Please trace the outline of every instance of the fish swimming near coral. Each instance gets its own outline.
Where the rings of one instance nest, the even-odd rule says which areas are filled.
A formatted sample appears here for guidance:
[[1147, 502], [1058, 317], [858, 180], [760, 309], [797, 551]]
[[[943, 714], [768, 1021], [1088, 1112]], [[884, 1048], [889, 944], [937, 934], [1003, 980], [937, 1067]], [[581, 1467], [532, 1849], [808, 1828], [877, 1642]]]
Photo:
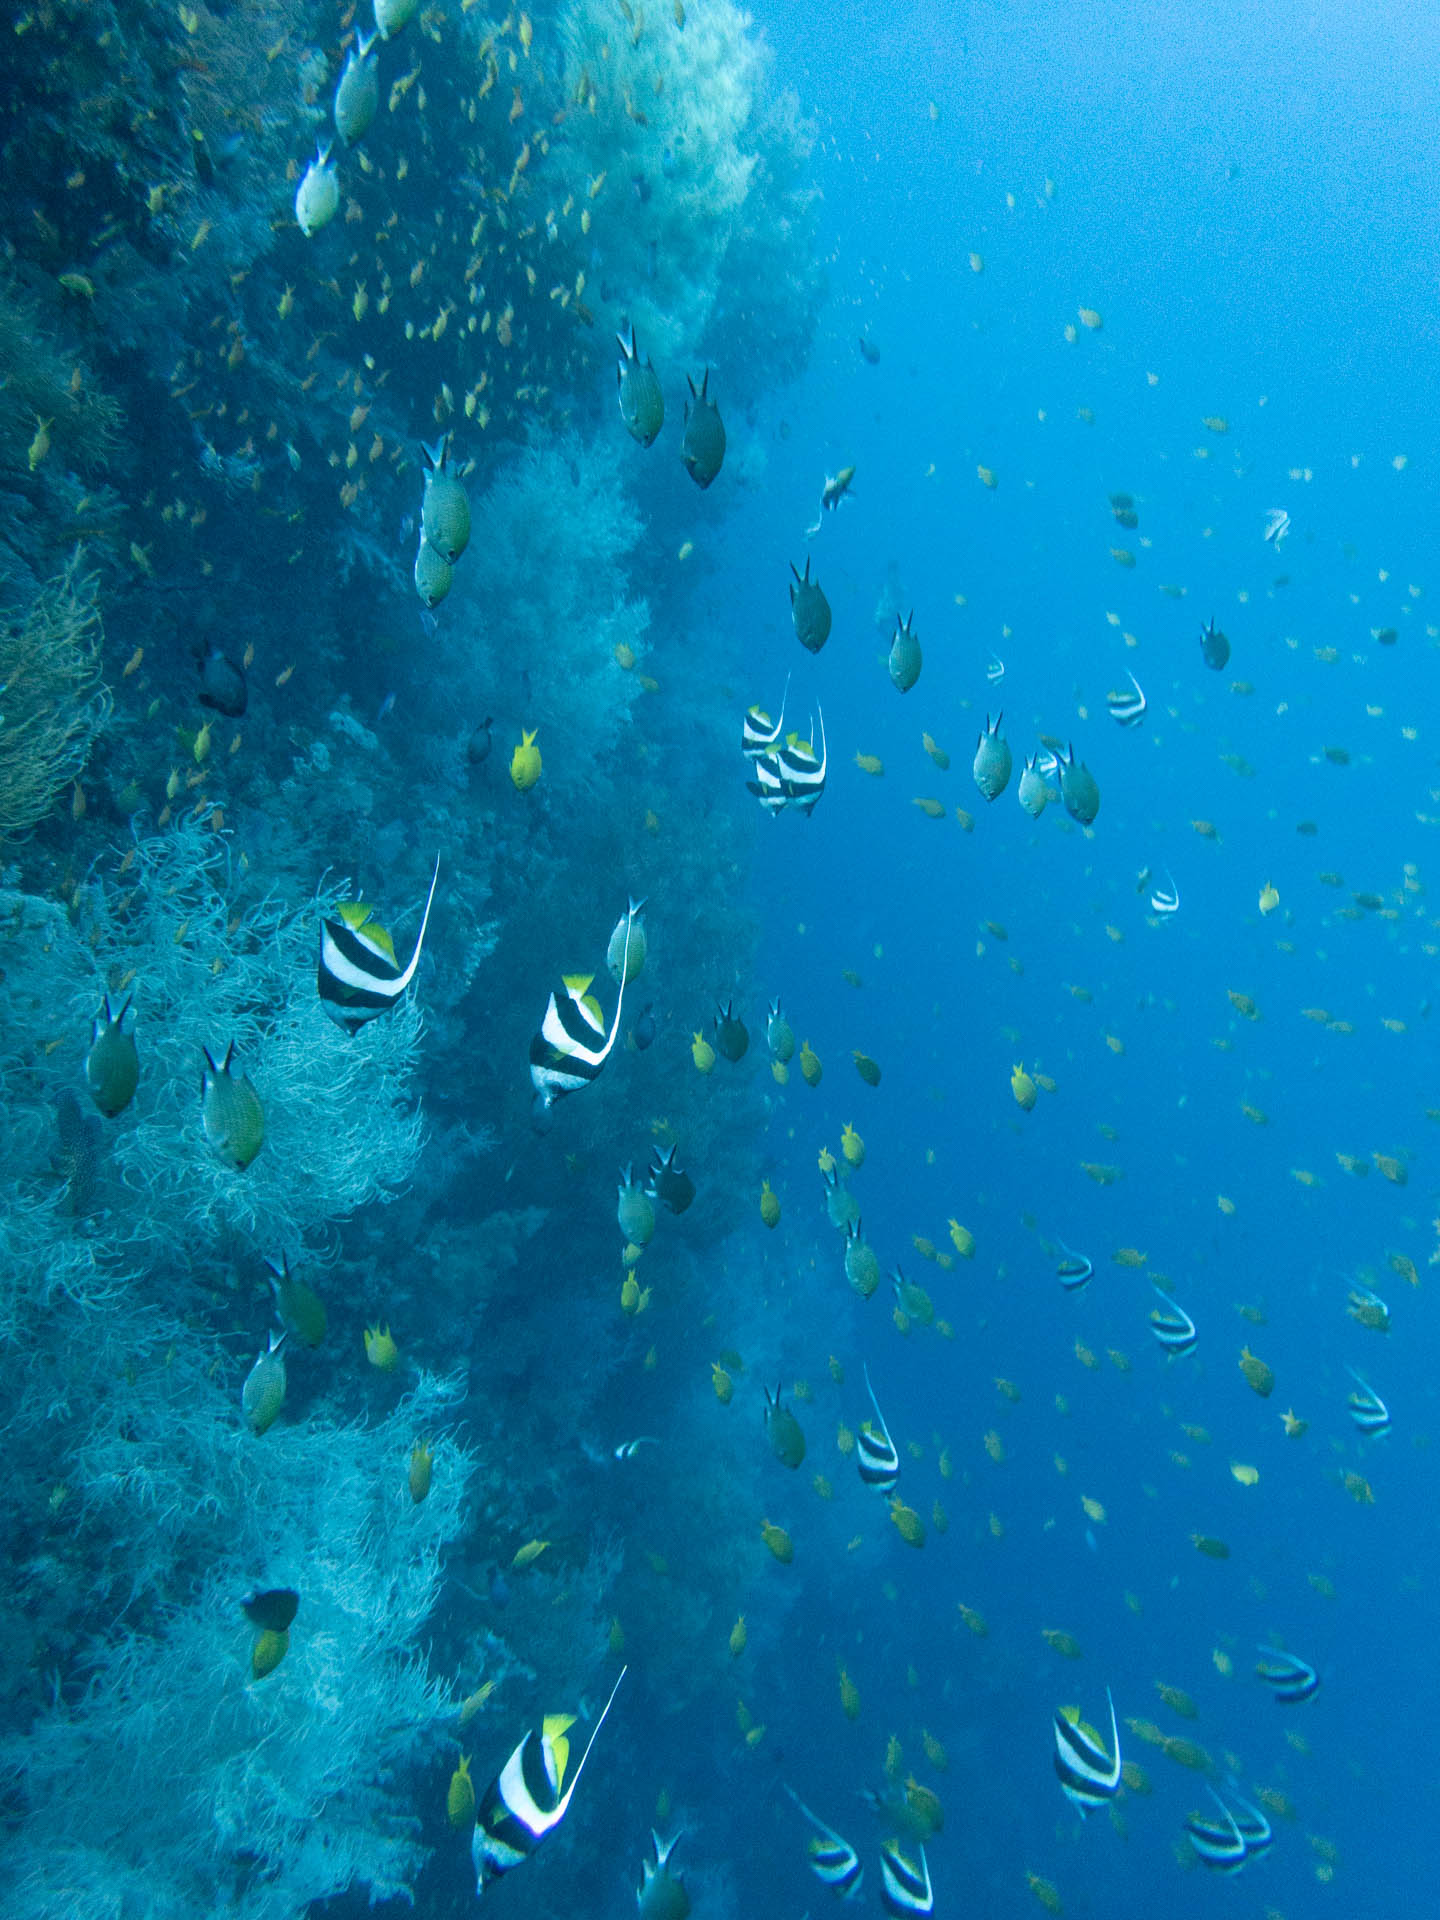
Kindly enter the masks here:
[[581, 1089], [598, 1077], [610, 1055], [619, 1031], [625, 986], [626, 954], [622, 947], [621, 981], [614, 1018], [607, 1036], [603, 1021], [587, 998], [592, 976], [565, 976], [563, 1000], [551, 992], [540, 1031], [532, 1037], [529, 1050], [530, 1076], [535, 1092], [534, 1108], [537, 1119], [547, 1117], [556, 1100]]
[[657, 1144], [652, 1150], [647, 1191], [656, 1198], [672, 1213], [677, 1215], [686, 1211], [693, 1202], [696, 1192], [695, 1184], [689, 1175], [678, 1163], [678, 1147], [674, 1145], [662, 1150]]
[[643, 1920], [685, 1920], [691, 1909], [690, 1898], [681, 1875], [670, 1868], [669, 1859], [684, 1832], [682, 1828], [667, 1842], [662, 1841], [658, 1832], [651, 1830], [655, 1859], [646, 1858], [642, 1864], [642, 1879], [636, 1894], [638, 1911]]
[[720, 471], [726, 449], [726, 434], [718, 409], [708, 397], [708, 367], [702, 378], [701, 387], [697, 390], [687, 374], [687, 380], [693, 404], [687, 403], [685, 410], [685, 429], [681, 457], [688, 474], [702, 490], [707, 489]]
[[199, 704], [231, 718], [239, 718], [246, 712], [248, 701], [248, 687], [244, 668], [232, 661], [212, 639], [206, 645], [198, 660], [200, 679]]
[[403, 970], [397, 965], [391, 935], [372, 918], [373, 909], [363, 902], [343, 902], [337, 910], [338, 917], [322, 921], [317, 977], [320, 999], [326, 1013], [352, 1037], [370, 1020], [396, 1006], [415, 976], [438, 879], [438, 855], [421, 924], [409, 963]]
[[294, 206], [296, 220], [303, 234], [308, 238], [331, 222], [339, 206], [339, 185], [328, 142], [317, 145], [316, 157], [308, 166], [297, 187]]
[[828, 601], [816, 578], [812, 580], [810, 572], [810, 560], [807, 554], [803, 575], [790, 563], [794, 581], [790, 588], [793, 622], [797, 638], [809, 652], [818, 653], [824, 646], [831, 630], [832, 616]]
[[641, 363], [633, 324], [627, 334], [616, 335], [621, 356], [617, 369], [619, 410], [627, 430], [642, 447], [650, 447], [664, 423], [664, 398], [659, 379], [649, 358]]
[[232, 1040], [219, 1066], [204, 1047], [200, 1087], [203, 1128], [208, 1142], [220, 1160], [239, 1172], [248, 1167], [264, 1144], [264, 1113], [258, 1094], [236, 1057], [236, 1047]]
[[788, 676], [778, 718], [772, 723], [768, 713], [756, 704], [747, 709], [744, 717], [742, 733], [742, 753], [753, 759], [777, 748], [783, 737], [785, 707], [789, 683]]
[[420, 446], [425, 473], [422, 501], [422, 541], [452, 567], [459, 560], [469, 543], [471, 523], [468, 495], [461, 481], [448, 471], [449, 436], [443, 434], [435, 444]]
[[92, 1041], [84, 1063], [87, 1084], [95, 1106], [107, 1118], [115, 1118], [131, 1103], [138, 1085], [139, 1059], [133, 1032], [125, 1030], [124, 1023], [133, 1003], [131, 998], [126, 999], [118, 1014], [112, 1014], [108, 993], [92, 1023]]
[[568, 1729], [574, 1724], [574, 1715], [551, 1715], [528, 1731], [480, 1799], [471, 1843], [477, 1894], [483, 1894], [488, 1883], [523, 1864], [563, 1819], [592, 1749], [628, 1668], [622, 1668], [567, 1788], [564, 1784], [569, 1755]]
[[333, 114], [336, 127], [347, 147], [357, 144], [368, 132], [378, 110], [379, 99], [378, 56], [372, 57], [378, 34], [358, 30], [357, 45], [351, 48], [334, 95]]

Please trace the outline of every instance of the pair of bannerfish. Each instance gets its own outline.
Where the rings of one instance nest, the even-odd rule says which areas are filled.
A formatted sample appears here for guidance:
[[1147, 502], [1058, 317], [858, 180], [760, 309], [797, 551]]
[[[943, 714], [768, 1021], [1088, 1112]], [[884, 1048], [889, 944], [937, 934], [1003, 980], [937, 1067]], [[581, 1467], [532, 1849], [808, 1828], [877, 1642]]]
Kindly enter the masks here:
[[[892, 1837], [881, 1843], [882, 1904], [886, 1913], [898, 1920], [934, 1914], [934, 1895], [923, 1844], [919, 1848], [918, 1864], [902, 1850], [899, 1840]], [[808, 1844], [809, 1864], [819, 1881], [844, 1900], [853, 1900], [860, 1894], [865, 1870], [854, 1847], [818, 1817], [787, 1784], [785, 1790], [806, 1820], [817, 1829]]]
[[754, 777], [746, 783], [747, 789], [773, 817], [789, 806], [809, 816], [824, 793], [828, 760], [822, 710], [819, 714], [820, 751], [817, 756], [812, 740], [802, 740], [796, 732], [784, 736], [785, 701], [783, 697], [779, 717], [772, 723], [767, 712], [758, 706], [749, 707], [744, 716], [741, 749], [752, 764]]
[[[562, 995], [551, 992], [541, 1027], [530, 1042], [529, 1057], [537, 1117], [547, 1114], [555, 1101], [592, 1083], [611, 1054], [619, 1031], [625, 986], [638, 970], [632, 958], [645, 937], [637, 921], [643, 902], [632, 899], [614, 932], [611, 945], [618, 949], [618, 964], [612, 967], [620, 982], [615, 1013], [608, 1031], [599, 1004], [589, 990], [593, 976], [565, 975]], [[419, 960], [438, 877], [438, 857], [415, 947], [407, 966], [399, 968], [390, 934], [373, 919], [373, 908], [362, 902], [343, 902], [334, 918], [322, 922], [318, 975], [319, 994], [328, 1014], [350, 1034], [397, 1003], [413, 979]]]

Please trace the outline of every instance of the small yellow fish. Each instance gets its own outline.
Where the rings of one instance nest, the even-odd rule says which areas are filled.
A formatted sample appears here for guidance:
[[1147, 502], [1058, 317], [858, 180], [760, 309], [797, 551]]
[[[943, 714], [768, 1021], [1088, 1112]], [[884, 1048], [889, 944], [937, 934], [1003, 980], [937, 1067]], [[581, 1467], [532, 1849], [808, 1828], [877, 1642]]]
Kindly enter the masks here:
[[48, 455], [51, 445], [50, 428], [53, 424], [53, 417], [43, 420], [38, 414], [35, 416], [37, 424], [36, 431], [27, 451], [28, 468], [33, 474]]
[[383, 1372], [394, 1371], [398, 1363], [398, 1348], [387, 1324], [383, 1329], [378, 1325], [364, 1329], [364, 1344], [367, 1359], [372, 1366]]
[[540, 751], [535, 743], [538, 730], [530, 730], [522, 728], [522, 741], [514, 748], [510, 765], [510, 776], [516, 791], [525, 792], [532, 789], [541, 776], [542, 762]]
[[1276, 909], [1281, 901], [1278, 891], [1271, 882], [1267, 881], [1261, 890], [1258, 901], [1259, 911], [1264, 915], [1268, 915]]
[[1099, 311], [1093, 308], [1083, 306], [1078, 309], [1078, 317], [1082, 325], [1090, 331], [1100, 331], [1104, 325], [1103, 318]]
[[863, 772], [869, 775], [878, 777], [883, 776], [884, 768], [882, 759], [877, 755], [861, 752], [857, 752], [855, 756], [855, 764]]
[[846, 1718], [853, 1722], [859, 1718], [860, 1710], [859, 1690], [843, 1665], [838, 1670], [839, 1689], [842, 1708]]
[[447, 1794], [447, 1817], [451, 1826], [458, 1831], [468, 1832], [474, 1823], [476, 1811], [476, 1795], [469, 1771], [469, 1758], [462, 1755], [449, 1783]]
[[1028, 1112], [1034, 1108], [1038, 1095], [1038, 1091], [1035, 1082], [1022, 1065], [1017, 1064], [1012, 1068], [1011, 1085], [1013, 1097], [1022, 1110]]
[[408, 1470], [408, 1484], [412, 1501], [418, 1505], [427, 1497], [431, 1484], [433, 1461], [433, 1454], [429, 1445], [423, 1442], [416, 1442], [411, 1453]]
[[732, 1657], [738, 1657], [744, 1653], [748, 1640], [745, 1616], [741, 1613], [730, 1631], [728, 1643]]
[[1230, 1471], [1233, 1478], [1242, 1486], [1252, 1487], [1257, 1484], [1260, 1476], [1257, 1468], [1252, 1465], [1240, 1462], [1232, 1461], [1230, 1465]]
[[784, 1528], [765, 1519], [761, 1526], [761, 1534], [765, 1544], [775, 1559], [784, 1566], [792, 1563], [794, 1555], [793, 1543], [790, 1536]]
[[512, 1569], [521, 1570], [532, 1565], [548, 1547], [550, 1542], [546, 1540], [532, 1538], [518, 1549], [512, 1559]]

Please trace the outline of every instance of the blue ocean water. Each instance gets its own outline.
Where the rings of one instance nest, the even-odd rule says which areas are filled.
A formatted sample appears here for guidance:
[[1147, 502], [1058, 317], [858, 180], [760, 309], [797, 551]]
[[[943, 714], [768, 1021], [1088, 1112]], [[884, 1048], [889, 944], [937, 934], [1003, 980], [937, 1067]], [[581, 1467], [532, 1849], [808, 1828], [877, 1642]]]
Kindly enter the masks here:
[[[828, 1911], [787, 1786], [856, 1846], [877, 1908], [882, 1840], [924, 1841], [936, 1913], [1254, 1915], [1419, 1912], [1435, 1788], [1424, 1745], [1434, 1536], [1428, 1480], [1435, 928], [1427, 855], [1440, 804], [1432, 737], [1437, 17], [1391, 5], [934, 4], [652, 8], [576, 0], [496, 21], [429, 10], [380, 53], [388, 98], [332, 228], [302, 241], [289, 206], [351, 23], [311, 10], [182, 9], [175, 25], [62, 6], [25, 15], [5, 93], [32, 113], [33, 154], [11, 137], [0, 297], [6, 608], [32, 601], [78, 538], [96, 572], [113, 717], [4, 856], [6, 1257], [4, 1426], [15, 1461], [3, 1715], [5, 1911], [28, 1916], [471, 1910], [471, 1817], [446, 1817], [462, 1755], [481, 1794], [529, 1727], [572, 1711], [570, 1772], [623, 1663], [628, 1671], [559, 1831], [482, 1900], [545, 1915], [629, 1913], [650, 1831], [674, 1832], [696, 1920]], [[315, 1005], [315, 924], [363, 892], [407, 959], [436, 853], [442, 878], [414, 990], [350, 1040]], [[580, 970], [618, 1035], [603, 1073], [535, 1126], [526, 1054], [551, 992]], [[422, 618], [410, 582], [422, 482], [412, 443], [440, 429], [470, 487], [475, 529], [450, 600]], [[288, 1337], [285, 1409], [268, 1433], [247, 1430], [241, 1386], [276, 1325], [263, 1263], [286, 1248], [328, 1307], [323, 1344]], [[743, 713], [786, 717], [829, 752], [819, 806], [769, 819], [744, 791]], [[141, 1076], [134, 1111], [65, 1131], [97, 999], [134, 991]], [[199, 1050], [235, 1039], [266, 1104], [267, 1148], [248, 1171], [223, 1166], [194, 1106]], [[616, 1243], [615, 1176], [674, 1143], [698, 1190], [628, 1270]], [[1108, 1689], [1128, 1770], [1120, 1794], [1082, 1819], [1054, 1776], [1054, 1713], [1072, 1707], [1108, 1740]], [[68, 220], [115, 153], [77, 144], [116, 45], [126, 88], [170, 33], [149, 118], [120, 121], [114, 206]], [[1275, 1843], [1231, 1879], [1202, 1867], [1183, 1827], [1214, 1790], [1265, 1808]], [[854, 1127], [865, 1153], [847, 1180], [886, 1278], [868, 1300], [848, 1286], [819, 1168]], [[1093, 826], [1016, 804], [1019, 769], [1048, 736], [1091, 768], [1102, 798]], [[621, 424], [610, 339], [630, 319], [660, 370], [668, 418], [653, 448]], [[679, 465], [685, 382], [707, 364], [729, 433], [725, 468], [702, 494]], [[252, 674], [249, 716], [198, 739], [195, 643], [215, 636]], [[843, 1445], [868, 1415], [866, 1368], [897, 1448], [910, 1545]], [[281, 1664], [260, 1673], [241, 1596], [283, 1584], [301, 1597]], [[604, 945], [629, 896], [645, 894], [650, 953], [618, 1016]], [[798, 645], [786, 588], [808, 561], [834, 612], [823, 652]], [[1314, 1664], [1315, 1697], [1279, 1705], [1254, 1671], [1263, 1645]], [[1001, 714], [1016, 766], [993, 802], [970, 775], [981, 727]], [[765, 1016], [776, 996], [824, 1075], [772, 1072]], [[1160, 1279], [1199, 1329], [1195, 1353], [1167, 1359], [1150, 1321]], [[120, 396], [124, 458], [82, 440], [90, 386]], [[778, 1385], [808, 1442], [797, 1470], [767, 1444], [764, 1397]], [[691, 1058], [731, 997], [750, 1031], [743, 1062]], [[912, 614], [924, 667], [902, 695], [884, 665], [897, 617]], [[740, 70], [762, 104], [792, 88], [814, 143], [737, 101]], [[1394, 1431], [1368, 1439], [1346, 1409], [1358, 1374], [1385, 1399]], [[244, 101], [189, 161], [218, 74]], [[1130, 673], [1149, 704], [1133, 729], [1106, 711]], [[611, 77], [655, 48], [657, 85], [639, 97]], [[545, 771], [528, 789], [510, 757], [536, 728]], [[1088, 1286], [1061, 1286], [1063, 1247], [1094, 1260]], [[393, 1373], [365, 1356], [382, 1326], [399, 1341]], [[1213, 619], [1232, 651], [1214, 672], [1199, 642]], [[1355, 1319], [1367, 1288], [1389, 1305], [1386, 1331]], [[730, 168], [763, 150], [745, 199]]]

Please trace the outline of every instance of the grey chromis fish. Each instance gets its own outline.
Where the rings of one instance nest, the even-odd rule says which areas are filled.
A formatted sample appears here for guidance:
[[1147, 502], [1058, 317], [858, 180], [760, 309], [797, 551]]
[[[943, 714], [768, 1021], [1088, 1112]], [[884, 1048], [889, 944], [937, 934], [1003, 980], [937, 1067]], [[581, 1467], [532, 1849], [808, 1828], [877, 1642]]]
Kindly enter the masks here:
[[1099, 785], [1083, 762], [1076, 762], [1072, 744], [1064, 757], [1058, 755], [1061, 798], [1067, 813], [1082, 826], [1090, 826], [1098, 814], [1100, 801]]
[[493, 723], [493, 716], [487, 716], [473, 731], [468, 739], [466, 751], [468, 761], [472, 766], [481, 767], [488, 761], [492, 748], [491, 730]]
[[1043, 812], [1051, 796], [1045, 772], [1037, 765], [1037, 756], [1031, 755], [1025, 762], [1017, 789], [1017, 796], [1022, 807], [1032, 819], [1038, 819]]
[[421, 516], [422, 539], [452, 567], [464, 553], [470, 539], [471, 519], [468, 496], [461, 481], [448, 471], [448, 436], [444, 435], [433, 445], [422, 445], [421, 450], [425, 471]]
[[749, 1041], [748, 1031], [740, 1017], [735, 1013], [732, 998], [720, 1004], [714, 1017], [715, 1048], [729, 1063], [738, 1063], [748, 1049]]
[[783, 1012], [779, 996], [768, 1007], [766, 1034], [767, 1044], [774, 1059], [782, 1063], [788, 1062], [793, 1056], [795, 1049], [795, 1039], [793, 1031]]
[[785, 1790], [803, 1816], [818, 1831], [808, 1842], [809, 1865], [818, 1879], [841, 1898], [848, 1901], [859, 1895], [863, 1881], [863, 1869], [856, 1850], [832, 1828], [818, 1818], [787, 1784]]
[[315, 159], [309, 164], [297, 188], [294, 205], [296, 220], [307, 239], [329, 224], [336, 214], [339, 204], [339, 190], [338, 177], [332, 160], [330, 143], [318, 144]]
[[278, 1316], [286, 1332], [294, 1335], [308, 1347], [317, 1347], [324, 1341], [328, 1322], [324, 1303], [305, 1281], [294, 1276], [289, 1268], [287, 1255], [282, 1251], [280, 1265], [266, 1259]]
[[529, 1730], [481, 1797], [472, 1836], [472, 1859], [479, 1894], [493, 1880], [523, 1864], [562, 1821], [599, 1732], [628, 1669], [622, 1669], [568, 1785], [564, 1785], [569, 1756], [568, 1730], [574, 1723], [573, 1715], [546, 1715], [540, 1726]]
[[626, 912], [619, 917], [608, 942], [606, 957], [608, 970], [617, 983], [629, 984], [644, 969], [647, 952], [646, 930], [641, 914], [646, 902], [644, 898], [637, 900], [631, 898]]
[[276, 1633], [286, 1633], [297, 1615], [300, 1599], [299, 1593], [292, 1588], [274, 1588], [254, 1591], [241, 1602], [242, 1609], [251, 1623], [261, 1630]]
[[1013, 763], [1011, 749], [1000, 733], [1003, 716], [1003, 709], [992, 724], [987, 713], [985, 727], [978, 741], [972, 768], [975, 783], [982, 796], [992, 802], [1002, 794], [1009, 780]]
[[817, 580], [811, 580], [810, 560], [807, 556], [803, 575], [790, 565], [796, 580], [790, 588], [793, 621], [797, 637], [808, 652], [817, 653], [823, 648], [830, 632], [832, 617], [828, 601]]
[[658, 1833], [652, 1830], [654, 1861], [647, 1857], [642, 1864], [642, 1879], [637, 1891], [637, 1908], [643, 1920], [686, 1920], [692, 1905], [682, 1877], [668, 1866], [669, 1859], [683, 1832], [682, 1828], [667, 1842], [663, 1842]]
[[616, 335], [621, 355], [617, 368], [618, 397], [620, 413], [628, 432], [643, 447], [650, 447], [660, 431], [664, 420], [664, 400], [660, 382], [648, 357], [641, 363], [633, 325], [627, 334]]
[[765, 1428], [772, 1451], [781, 1464], [792, 1470], [798, 1469], [805, 1457], [806, 1445], [803, 1431], [792, 1411], [781, 1405], [781, 1389], [778, 1385], [774, 1396], [765, 1388]]
[[382, 39], [388, 42], [398, 34], [415, 14], [420, 0], [374, 0], [374, 15], [377, 27]]
[[911, 690], [919, 679], [922, 665], [922, 651], [918, 640], [913, 631], [913, 611], [902, 624], [898, 618], [888, 657], [888, 670], [892, 682], [902, 694]]
[[133, 1099], [138, 1083], [139, 1059], [133, 1031], [125, 1031], [124, 1022], [133, 1002], [128, 997], [117, 1015], [113, 1014], [107, 994], [92, 1024], [92, 1042], [84, 1062], [87, 1084], [94, 1104], [103, 1115], [113, 1118], [123, 1111]]
[[207, 1141], [219, 1159], [239, 1172], [250, 1166], [264, 1144], [264, 1113], [258, 1094], [237, 1059], [234, 1041], [230, 1042], [222, 1062], [217, 1066], [207, 1049], [202, 1048], [201, 1097], [202, 1121]]
[[685, 428], [681, 457], [688, 474], [702, 490], [707, 489], [721, 469], [726, 449], [726, 434], [717, 406], [708, 399], [708, 367], [698, 391], [687, 374], [687, 380], [693, 404], [687, 403], [685, 409]]
[[1202, 629], [1200, 639], [1202, 655], [1205, 666], [1214, 671], [1222, 671], [1228, 663], [1231, 651], [1227, 636], [1218, 629], [1212, 616]]
[[673, 1145], [668, 1149], [662, 1149], [657, 1145], [653, 1147], [647, 1187], [647, 1191], [661, 1202], [671, 1213], [678, 1215], [686, 1211], [693, 1202], [697, 1191], [693, 1179], [678, 1165], [678, 1147]]
[[633, 1165], [627, 1164], [622, 1171], [618, 1188], [617, 1223], [628, 1244], [643, 1248], [653, 1236], [656, 1220], [654, 1205], [643, 1183], [634, 1179]]
[[657, 1025], [653, 1012], [652, 1003], [647, 1003], [636, 1020], [632, 1034], [637, 1051], [645, 1051], [653, 1044], [657, 1034]]
[[427, 610], [432, 609], [446, 598], [453, 584], [453, 571], [450, 564], [438, 550], [422, 537], [417, 552], [413, 569], [413, 580], [417, 594]]
[[363, 30], [357, 33], [357, 46], [350, 50], [334, 96], [333, 114], [337, 130], [347, 146], [352, 146], [364, 138], [375, 118], [379, 102], [378, 56], [372, 57], [378, 34], [366, 34]]
[[279, 1415], [286, 1397], [287, 1379], [282, 1350], [288, 1335], [284, 1332], [276, 1333], [271, 1331], [266, 1349], [258, 1356], [245, 1380], [242, 1390], [242, 1409], [248, 1424], [255, 1435], [263, 1435]]
[[200, 681], [199, 704], [231, 718], [243, 717], [248, 703], [248, 687], [244, 669], [225, 654], [212, 639], [206, 645], [199, 661]]

